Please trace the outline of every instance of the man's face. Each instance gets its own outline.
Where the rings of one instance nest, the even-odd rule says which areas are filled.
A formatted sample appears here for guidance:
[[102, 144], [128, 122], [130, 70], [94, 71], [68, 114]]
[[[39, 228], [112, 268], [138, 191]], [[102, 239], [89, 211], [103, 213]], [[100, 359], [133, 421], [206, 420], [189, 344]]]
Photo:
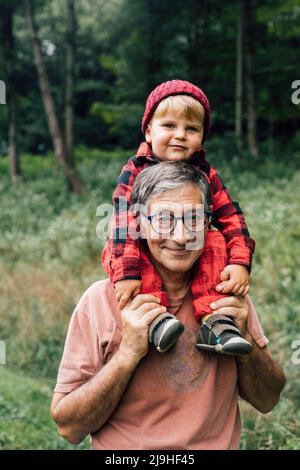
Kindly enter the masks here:
[[[158, 234], [148, 220], [143, 219], [143, 227], [150, 252], [155, 261], [168, 270], [174, 272], [188, 272], [203, 252], [204, 246], [204, 237], [207, 229], [203, 230], [203, 219], [202, 222], [202, 230], [200, 222], [200, 229], [193, 231], [187, 230], [181, 218], [184, 214], [188, 216], [198, 214], [195, 211], [203, 211], [201, 193], [198, 187], [193, 184], [186, 184], [183, 188], [166, 191], [158, 196], [150, 198], [148, 205], [148, 215], [152, 216], [158, 213], [164, 217], [164, 214], [174, 214], [175, 217], [179, 217], [173, 232], [169, 233]], [[164, 226], [164, 219], [160, 226]], [[192, 218], [191, 224], [194, 223]]]
[[203, 136], [204, 108], [203, 109], [203, 118], [200, 120], [195, 117], [189, 119], [184, 113], [174, 111], [166, 113], [163, 117], [157, 118], [153, 118], [151, 122], [148, 126], [145, 134], [146, 140], [152, 147], [153, 154], [161, 161], [187, 161], [195, 152], [200, 150]]

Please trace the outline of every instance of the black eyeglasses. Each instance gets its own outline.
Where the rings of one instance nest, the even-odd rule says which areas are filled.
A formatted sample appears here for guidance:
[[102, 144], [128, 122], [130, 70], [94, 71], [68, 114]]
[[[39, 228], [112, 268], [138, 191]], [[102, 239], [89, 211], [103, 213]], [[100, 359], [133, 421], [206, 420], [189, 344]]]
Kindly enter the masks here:
[[153, 229], [156, 233], [161, 234], [169, 234], [175, 231], [178, 220], [181, 220], [186, 229], [190, 232], [198, 232], [203, 230], [209, 225], [212, 213], [212, 212], [200, 210], [190, 210], [186, 212], [180, 216], [176, 216], [172, 211], [168, 210], [162, 210], [149, 216], [143, 213], [144, 217], [150, 222]]

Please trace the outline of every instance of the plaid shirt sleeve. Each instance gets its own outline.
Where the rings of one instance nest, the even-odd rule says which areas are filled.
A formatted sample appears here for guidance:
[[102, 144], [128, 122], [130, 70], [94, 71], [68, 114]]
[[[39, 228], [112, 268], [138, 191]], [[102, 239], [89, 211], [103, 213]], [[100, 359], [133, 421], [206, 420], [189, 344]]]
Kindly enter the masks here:
[[111, 220], [110, 231], [110, 236], [104, 248], [102, 255], [102, 263], [109, 275], [111, 281], [115, 282], [126, 279], [141, 279], [140, 262], [139, 237], [133, 237], [129, 235], [137, 232], [137, 224], [134, 215], [130, 210], [131, 194], [133, 185], [136, 177], [142, 170], [145, 166], [143, 159], [132, 157], [123, 168], [121, 174], [117, 180], [118, 184], [113, 196], [114, 209]]
[[243, 214], [238, 203], [233, 201], [228, 191], [214, 167], [210, 164], [209, 177], [213, 199], [213, 210], [212, 223], [223, 235], [226, 242], [228, 253], [228, 264], [237, 264], [246, 266], [251, 272], [252, 258], [255, 247], [255, 242], [250, 236], [246, 222]]

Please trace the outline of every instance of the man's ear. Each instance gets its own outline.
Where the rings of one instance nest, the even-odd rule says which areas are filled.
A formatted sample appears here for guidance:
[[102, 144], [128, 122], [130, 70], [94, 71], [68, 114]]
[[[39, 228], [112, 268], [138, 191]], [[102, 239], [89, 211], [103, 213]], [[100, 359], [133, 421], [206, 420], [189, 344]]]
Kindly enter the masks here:
[[152, 125], [148, 124], [145, 132], [145, 138], [147, 143], [150, 144], [152, 143], [151, 134], [151, 126]]

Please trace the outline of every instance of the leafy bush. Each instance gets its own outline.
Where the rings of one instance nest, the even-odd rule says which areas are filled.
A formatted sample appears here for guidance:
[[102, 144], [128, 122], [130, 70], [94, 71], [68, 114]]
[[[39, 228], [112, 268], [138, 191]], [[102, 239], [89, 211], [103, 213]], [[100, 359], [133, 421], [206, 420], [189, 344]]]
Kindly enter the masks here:
[[6, 370], [1, 370], [1, 377], [0, 410], [0, 450], [12, 450], [32, 449], [34, 450], [85, 449], [89, 448], [88, 437], [77, 447], [69, 444], [59, 436], [54, 423], [51, 419], [49, 412], [53, 386], [53, 381], [42, 379], [31, 379], [26, 377], [21, 374], [16, 375]]

